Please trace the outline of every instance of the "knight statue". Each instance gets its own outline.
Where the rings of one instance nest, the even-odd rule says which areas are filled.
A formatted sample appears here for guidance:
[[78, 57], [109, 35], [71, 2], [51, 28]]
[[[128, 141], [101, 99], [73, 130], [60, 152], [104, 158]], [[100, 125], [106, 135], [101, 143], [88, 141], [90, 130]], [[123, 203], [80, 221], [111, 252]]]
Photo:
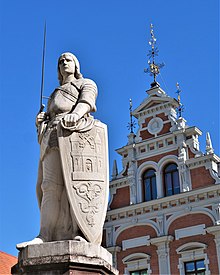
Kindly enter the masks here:
[[96, 111], [97, 86], [92, 80], [84, 78], [80, 72], [80, 64], [76, 57], [71, 53], [68, 52], [61, 55], [58, 61], [58, 77], [60, 84], [52, 93], [48, 101], [46, 112], [40, 112], [36, 118], [36, 123], [38, 134], [38, 139], [40, 146], [40, 155], [37, 186], [37, 195], [40, 211], [40, 232], [38, 236], [31, 241], [18, 244], [16, 248], [21, 249], [30, 244], [36, 244], [53, 241], [70, 240], [89, 242], [96, 244], [101, 244], [103, 226], [107, 209], [108, 197], [108, 171], [107, 134], [107, 129], [106, 125], [96, 119], [89, 113]]

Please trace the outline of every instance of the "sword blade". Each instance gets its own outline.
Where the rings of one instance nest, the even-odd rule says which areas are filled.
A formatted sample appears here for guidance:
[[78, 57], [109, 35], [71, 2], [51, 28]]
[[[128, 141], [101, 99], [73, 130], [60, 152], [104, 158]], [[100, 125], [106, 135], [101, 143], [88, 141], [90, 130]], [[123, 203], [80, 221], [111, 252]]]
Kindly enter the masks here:
[[44, 38], [43, 47], [42, 62], [42, 67], [41, 82], [40, 98], [40, 112], [42, 112], [44, 108], [43, 101], [43, 97], [44, 81], [44, 71], [45, 57], [46, 41], [46, 22], [45, 20], [44, 31]]

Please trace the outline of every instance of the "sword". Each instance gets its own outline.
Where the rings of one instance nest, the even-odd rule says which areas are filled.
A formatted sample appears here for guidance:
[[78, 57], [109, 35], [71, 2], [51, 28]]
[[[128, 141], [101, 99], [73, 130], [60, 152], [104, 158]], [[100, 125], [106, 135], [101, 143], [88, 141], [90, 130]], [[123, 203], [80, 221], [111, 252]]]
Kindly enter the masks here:
[[44, 31], [44, 37], [43, 48], [42, 63], [42, 68], [41, 83], [40, 98], [40, 108], [39, 113], [43, 111], [45, 106], [43, 103], [43, 98], [44, 98], [43, 94], [44, 82], [44, 70], [45, 56], [46, 40], [46, 22], [45, 20]]

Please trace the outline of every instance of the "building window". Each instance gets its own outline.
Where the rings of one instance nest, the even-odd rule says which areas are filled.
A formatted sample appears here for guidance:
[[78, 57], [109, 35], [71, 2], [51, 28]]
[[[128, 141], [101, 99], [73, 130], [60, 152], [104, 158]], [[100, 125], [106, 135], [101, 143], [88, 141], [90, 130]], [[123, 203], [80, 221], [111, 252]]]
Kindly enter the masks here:
[[152, 271], [150, 267], [150, 255], [143, 253], [136, 253], [129, 255], [122, 259], [122, 261], [125, 266], [125, 268], [123, 274], [126, 275], [149, 275], [153, 272]]
[[165, 192], [165, 196], [171, 196], [169, 195], [179, 194], [180, 192], [180, 188], [179, 175], [177, 167], [177, 165], [173, 163], [169, 164], [164, 168], [164, 182]]
[[187, 243], [181, 246], [176, 250], [177, 254], [179, 254], [179, 263], [178, 267], [180, 272], [180, 275], [192, 274], [207, 275], [211, 275], [209, 268], [209, 260], [205, 251], [207, 249], [207, 245], [202, 243], [196, 242], [190, 242], [192, 243]]
[[185, 274], [187, 275], [191, 274], [196, 275], [196, 274], [205, 275], [206, 267], [205, 268], [205, 263], [204, 259], [200, 260], [199, 260], [187, 262], [184, 263], [185, 269]]
[[143, 200], [145, 201], [149, 201], [157, 198], [156, 178], [155, 170], [153, 169], [148, 169], [143, 175], [143, 195], [144, 193]]
[[140, 271], [136, 270], [138, 271], [132, 271], [131, 270], [130, 275], [148, 275], [147, 269], [142, 269], [144, 270], [138, 270]]

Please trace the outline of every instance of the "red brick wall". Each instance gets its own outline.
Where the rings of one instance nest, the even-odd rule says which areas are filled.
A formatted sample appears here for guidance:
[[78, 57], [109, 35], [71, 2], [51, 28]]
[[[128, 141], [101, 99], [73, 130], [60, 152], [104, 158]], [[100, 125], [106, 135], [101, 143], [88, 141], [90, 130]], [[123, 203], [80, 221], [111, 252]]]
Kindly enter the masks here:
[[122, 207], [129, 206], [130, 204], [130, 191], [128, 186], [122, 188], [118, 188], [115, 195], [112, 196], [114, 196], [112, 202], [110, 206], [110, 209], [114, 209]]
[[163, 129], [162, 128], [161, 132], [158, 133], [158, 136], [165, 134], [170, 132], [171, 125], [170, 121], [169, 123], [164, 124]]
[[[179, 257], [182, 256], [177, 254], [176, 249], [182, 245], [191, 242], [200, 242], [205, 244], [209, 247], [204, 251], [206, 252], [210, 262], [209, 264], [209, 268], [211, 272], [211, 274], [219, 274], [218, 270], [218, 266], [216, 252], [216, 248], [214, 240], [214, 236], [210, 234], [205, 234], [207, 235], [201, 235], [182, 238], [179, 240], [177, 240], [170, 242], [170, 260], [171, 274], [179, 274], [178, 266], [179, 262]], [[203, 214], [191, 214], [184, 216], [177, 219], [170, 225], [169, 231], [169, 235], [175, 236], [175, 230], [178, 229], [190, 226], [194, 226], [200, 224], [205, 224], [207, 228], [208, 226], [212, 226], [213, 224], [212, 220], [207, 215]]]
[[197, 168], [190, 170], [191, 175], [192, 187], [194, 189], [209, 186], [207, 185], [211, 185], [215, 183], [215, 181], [211, 176], [209, 170], [208, 170], [204, 167], [200, 167], [198, 168]]
[[168, 120], [168, 116], [167, 116], [163, 113], [159, 114], [156, 116], [162, 119], [164, 121]]
[[147, 126], [149, 122], [153, 117], [148, 117], [150, 118], [146, 118], [144, 123], [142, 124], [142, 128], [148, 127]]
[[153, 135], [148, 132], [148, 130], [142, 130], [144, 131], [140, 131], [140, 138], [141, 136], [142, 140], [146, 140], [154, 137], [154, 135]]
[[[142, 130], [144, 131], [140, 131], [140, 138], [141, 136], [142, 140], [146, 140], [154, 137], [155, 136], [151, 134], [147, 131], [149, 130]], [[169, 122], [165, 124], [164, 125], [164, 126], [160, 133], [157, 135], [162, 135], [170, 132], [171, 123]], [[163, 114], [159, 114], [155, 117], [158, 117], [162, 119], [163, 121], [167, 121], [168, 120], [168, 116], [167, 116], [162, 113]], [[147, 126], [149, 122], [153, 117], [152, 117], [145, 119], [145, 123], [142, 124], [142, 128], [148, 127]]]
[[194, 158], [195, 156], [195, 154], [191, 152], [193, 151], [190, 150], [190, 148], [188, 148], [188, 152], [189, 158]]
[[189, 214], [184, 216], [183, 216], [173, 221], [169, 227], [168, 234], [173, 236], [175, 235], [175, 231], [176, 229], [180, 229], [185, 227], [194, 226], [200, 224], [204, 224], [207, 226], [205, 227], [212, 226], [213, 226], [213, 223], [210, 217], [204, 214]]
[[[134, 253], [145, 253], [151, 256], [150, 260], [150, 264], [152, 272], [152, 274], [159, 274], [158, 259], [155, 246], [140, 246], [142, 247], [131, 248], [124, 251], [119, 252], [117, 255], [117, 262], [118, 264], [117, 269], [119, 270], [119, 274], [124, 274], [124, 268], [127, 267], [123, 264], [122, 259], [127, 256]], [[135, 226], [127, 229], [122, 232], [118, 237], [116, 241], [117, 245], [122, 247], [122, 241], [128, 239], [140, 237], [148, 235], [152, 238], [156, 237], [157, 236], [155, 231], [152, 227], [147, 225], [145, 226], [141, 225], [143, 226]]]

